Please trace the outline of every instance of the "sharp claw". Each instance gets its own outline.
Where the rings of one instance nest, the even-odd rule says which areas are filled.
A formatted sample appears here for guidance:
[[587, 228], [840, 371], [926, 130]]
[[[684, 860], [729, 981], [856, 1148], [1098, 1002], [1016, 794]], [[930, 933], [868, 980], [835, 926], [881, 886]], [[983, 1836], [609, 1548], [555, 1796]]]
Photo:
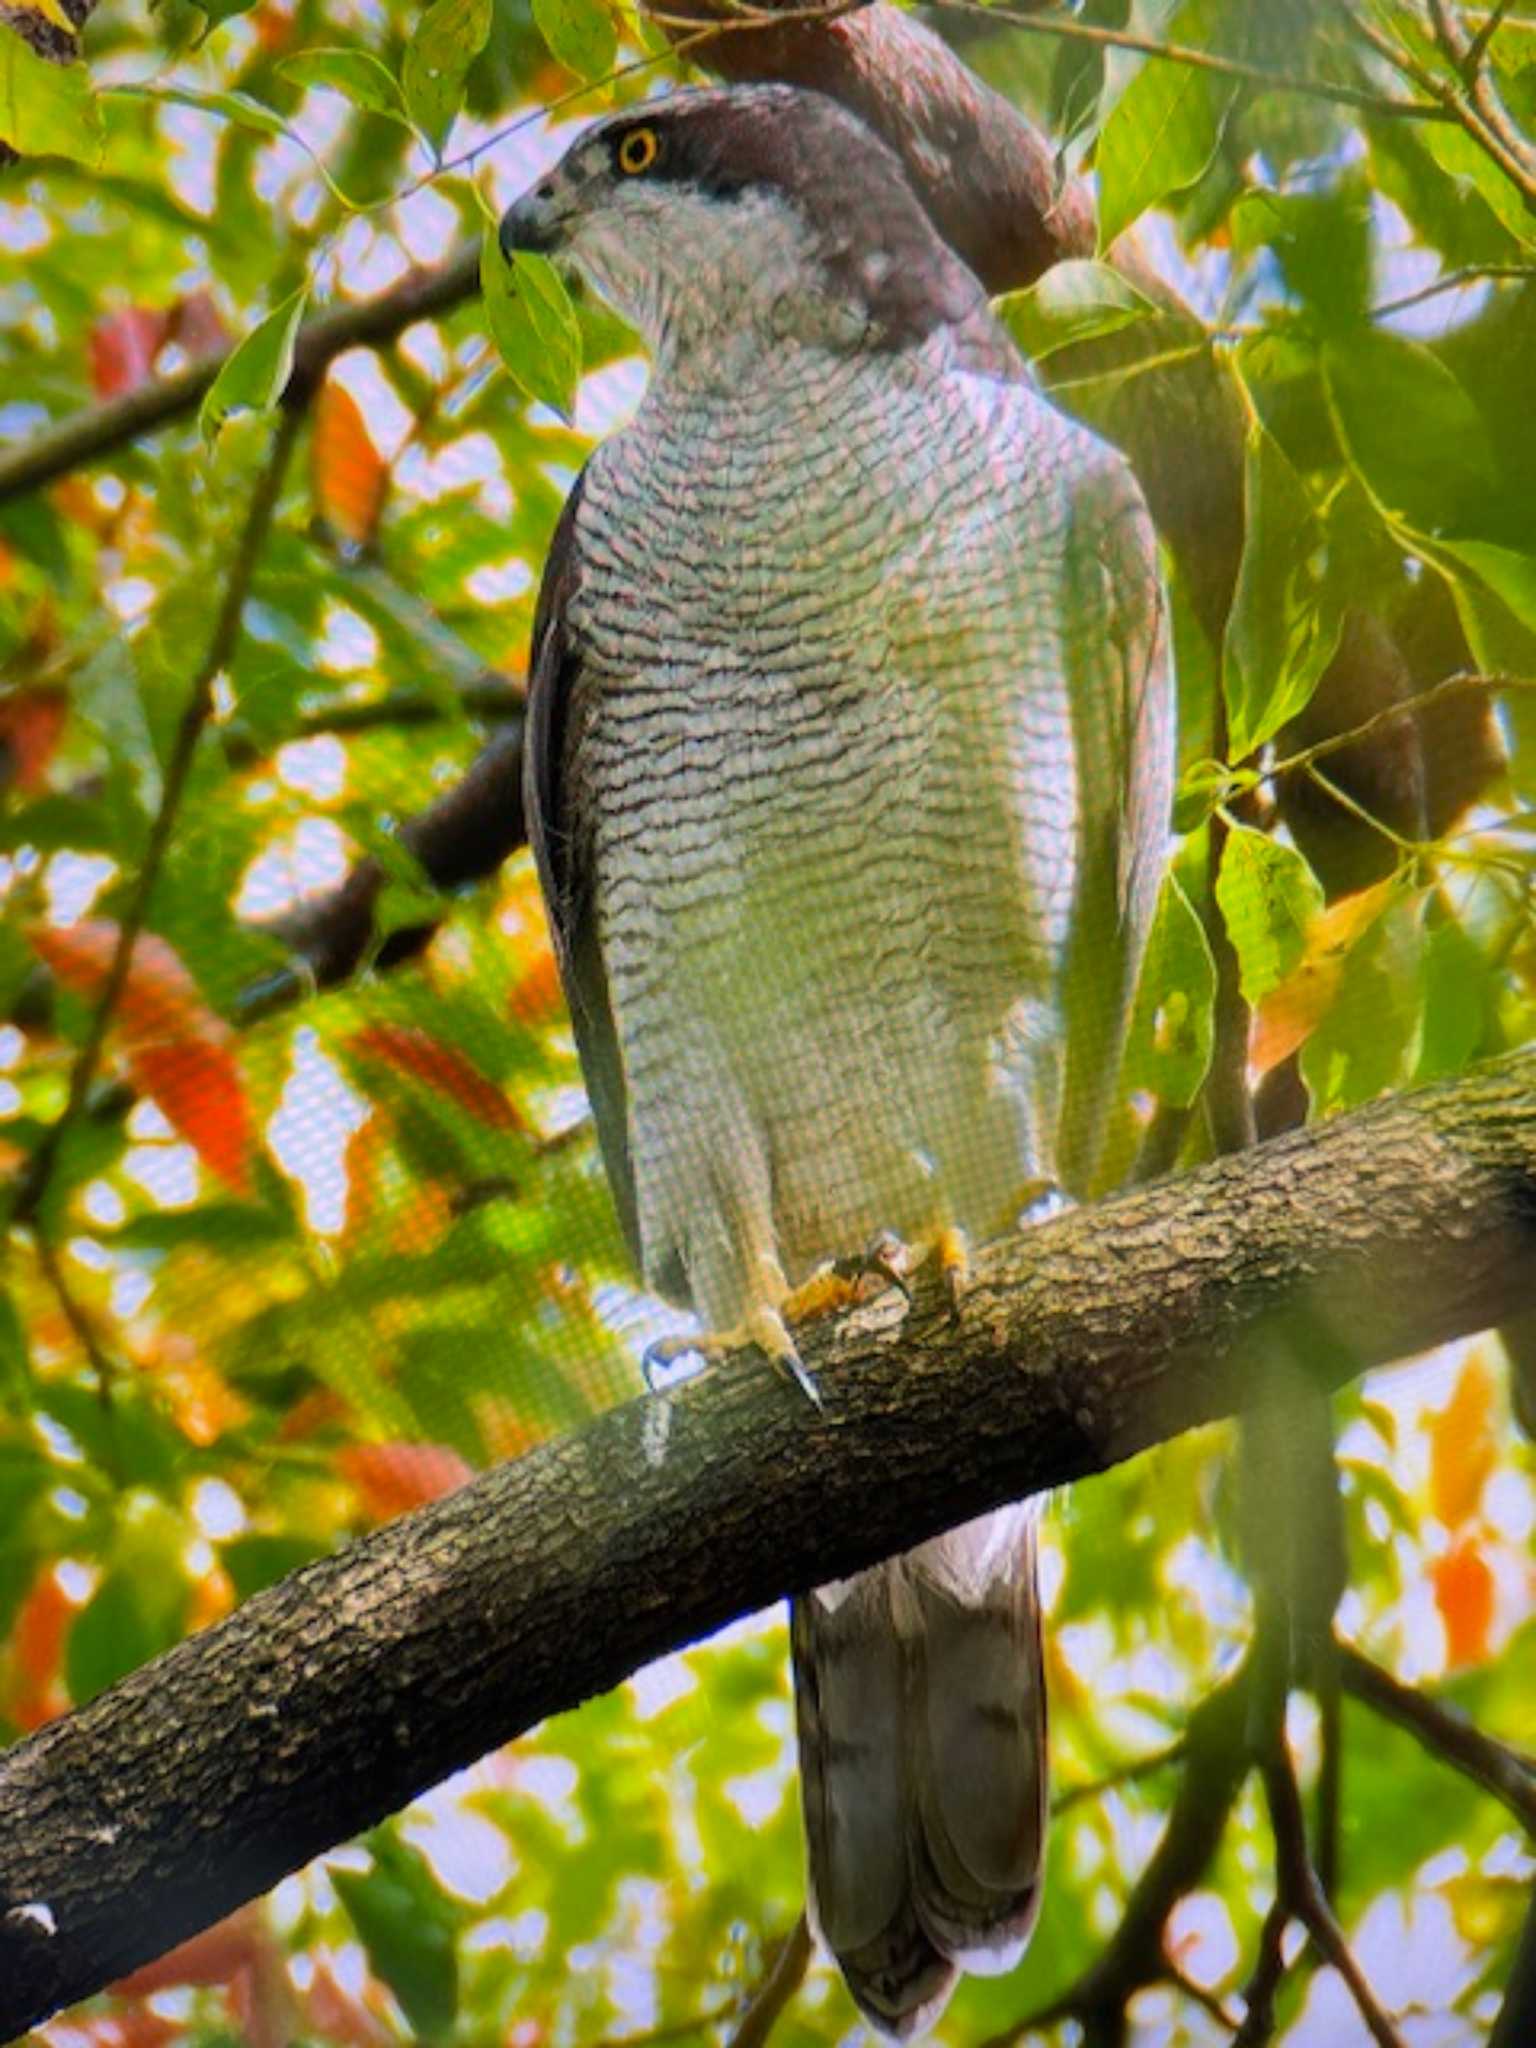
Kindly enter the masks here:
[[795, 1383], [818, 1411], [824, 1411], [824, 1402], [821, 1394], [795, 1348], [791, 1346], [787, 1353], [772, 1354], [774, 1363]]

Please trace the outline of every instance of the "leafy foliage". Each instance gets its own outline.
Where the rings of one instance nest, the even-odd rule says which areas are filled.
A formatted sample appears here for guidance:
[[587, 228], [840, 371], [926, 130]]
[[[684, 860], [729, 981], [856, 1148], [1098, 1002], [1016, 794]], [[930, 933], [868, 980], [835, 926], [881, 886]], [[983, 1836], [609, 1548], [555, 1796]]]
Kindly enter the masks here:
[[[565, 488], [638, 383], [631, 339], [535, 258], [502, 259], [492, 223], [549, 158], [546, 122], [645, 90], [657, 31], [598, 0], [441, 0], [427, 8], [167, 2], [93, 21], [84, 64], [52, 65], [0, 23], [0, 133], [27, 158], [0, 179], [0, 243], [25, 266], [5, 283], [0, 430], [16, 440], [215, 360], [201, 408], [0, 501], [0, 1159], [19, 1206], [0, 1294], [0, 1727], [30, 1731], [288, 1570], [637, 1391], [637, 1351], [663, 1324], [628, 1271], [588, 1125], [528, 858], [447, 905], [392, 828], [462, 774], [522, 678], [537, 577]], [[1333, 10], [1087, 0], [1074, 22], [1206, 52], [1227, 70], [995, 27], [966, 53], [1098, 173], [1102, 254], [1058, 264], [1002, 312], [1062, 404], [1124, 439], [1171, 364], [1235, 406], [1246, 528], [1223, 632], [1204, 625], [1189, 556], [1168, 536], [1183, 715], [1180, 833], [1131, 1038], [1119, 1155], [1172, 1120], [1186, 1164], [1207, 1149], [1196, 1105], [1213, 1055], [1218, 945], [1231, 944], [1255, 1021], [1251, 1077], [1288, 1074], [1315, 1117], [1529, 1039], [1536, 1028], [1536, 539], [1536, 209], [1465, 127], [1255, 83], [1254, 70], [1392, 99], [1417, 90]], [[707, 2036], [741, 2011], [803, 1903], [783, 1630], [760, 1619], [647, 1673], [485, 1763], [78, 2015], [86, 2040], [549, 2041]], [[967, 1983], [941, 2038], [974, 2043], [1054, 2002], [1105, 1948], [1169, 1810], [1189, 1711], [1242, 1656], [1252, 1612], [1233, 1558], [1226, 1433], [1208, 1431], [1075, 1492], [1046, 1526], [1058, 1812], [1042, 1931], [1016, 1977]], [[1338, 1402], [1350, 1639], [1510, 1744], [1533, 1741], [1532, 1471], [1495, 1339], [1365, 1383]], [[1471, 2030], [1486, 2023], [1507, 1969], [1531, 1865], [1505, 1809], [1354, 1697], [1343, 1708], [1339, 1912], [1392, 2007], [1417, 1997], [1398, 1921], [1440, 1960], [1431, 2003]], [[1315, 715], [1337, 652], [1368, 614], [1470, 703], [1497, 699], [1505, 764], [1456, 805], [1353, 816], [1372, 849], [1366, 886], [1338, 887], [1286, 788], [1325, 798], [1348, 764]], [[1210, 2000], [1236, 2011], [1270, 1895], [1268, 1821], [1250, 1790], [1173, 1928], [1175, 1979], [1142, 1991], [1134, 2012], [1178, 2042], [1211, 2038]], [[291, 958], [275, 928], [368, 853], [384, 873], [366, 972], [282, 1007], [261, 1000]], [[289, 383], [304, 322], [377, 301], [412, 269], [479, 248], [483, 287], [329, 359], [317, 389]], [[840, 2040], [851, 2011], [820, 1963], [774, 2030], [785, 2048]], [[1530, 135], [1536, 35], [1507, 18], [1481, 62]], [[1318, 2040], [1328, 1980], [1299, 1969], [1287, 1979], [1281, 2037]], [[1109, 259], [1135, 223], [1187, 305]], [[1293, 1734], [1309, 1790], [1325, 1755], [1319, 1717], [1298, 1695]], [[1405, 25], [1405, 57], [1450, 92], [1456, 67]], [[297, 459], [271, 473], [278, 405], [302, 406]], [[389, 936], [442, 919], [419, 958], [388, 968]], [[246, 578], [240, 632], [221, 648], [215, 622], [232, 578]], [[180, 747], [203, 670], [210, 714]], [[1375, 701], [1346, 710], [1342, 729], [1382, 725]]]

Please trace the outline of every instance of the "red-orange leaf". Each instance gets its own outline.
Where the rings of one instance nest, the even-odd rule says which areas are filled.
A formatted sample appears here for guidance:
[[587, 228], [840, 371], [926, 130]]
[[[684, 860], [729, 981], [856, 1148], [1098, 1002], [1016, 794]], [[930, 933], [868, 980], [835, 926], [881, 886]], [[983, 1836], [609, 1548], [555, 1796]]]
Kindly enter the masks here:
[[1498, 1441], [1495, 1423], [1496, 1386], [1493, 1374], [1481, 1350], [1473, 1350], [1466, 1359], [1448, 1404], [1430, 1418], [1430, 1483], [1432, 1511], [1447, 1528], [1457, 1530], [1477, 1513], [1484, 1487], [1497, 1461]]
[[1476, 1537], [1469, 1534], [1430, 1566], [1436, 1606], [1445, 1629], [1448, 1665], [1453, 1669], [1481, 1663], [1487, 1658], [1495, 1608], [1495, 1580]]
[[341, 537], [360, 546], [370, 542], [375, 535], [389, 484], [389, 471], [372, 440], [358, 404], [344, 387], [333, 380], [326, 382], [318, 399], [311, 445], [311, 475], [316, 508]]
[[51, 1565], [40, 1573], [13, 1620], [10, 1646], [21, 1685], [11, 1705], [11, 1717], [23, 1730], [33, 1730], [66, 1710], [70, 1702], [61, 1677], [66, 1636], [78, 1610]]
[[252, 1966], [272, 1939], [260, 1910], [247, 1905], [115, 1984], [114, 1990], [135, 1995], [146, 1995], [181, 1986], [228, 1984], [237, 1973]]
[[474, 1474], [465, 1460], [450, 1447], [428, 1444], [388, 1443], [349, 1445], [338, 1454], [338, 1469], [356, 1487], [367, 1514], [381, 1522], [438, 1498], [466, 1483]]
[[189, 1036], [176, 1042], [139, 1046], [130, 1051], [127, 1064], [138, 1088], [152, 1099], [176, 1131], [191, 1144], [203, 1163], [238, 1193], [250, 1197], [254, 1192], [251, 1163], [255, 1135], [239, 1066], [227, 1045]]
[[481, 1122], [507, 1131], [527, 1128], [509, 1098], [456, 1048], [446, 1045], [417, 1027], [375, 1022], [356, 1033], [349, 1042], [354, 1052], [381, 1062], [424, 1083], [453, 1100]]
[[[255, 1134], [239, 1068], [230, 1047], [230, 1029], [204, 1002], [190, 974], [167, 942], [152, 933], [140, 935], [113, 1018], [137, 1087], [151, 1098], [209, 1168], [241, 1194], [253, 1193], [251, 1165]], [[87, 997], [98, 998], [105, 986], [118, 939], [118, 926], [106, 920], [84, 920], [66, 928], [40, 927], [32, 935], [36, 949], [60, 980]]]
[[90, 333], [89, 346], [92, 385], [98, 397], [112, 397], [134, 390], [153, 378], [155, 360], [167, 337], [168, 315], [137, 306], [110, 313], [97, 321]]
[[18, 690], [0, 699], [0, 746], [6, 758], [0, 765], [0, 782], [10, 779], [22, 793], [31, 794], [39, 788], [66, 721], [68, 706], [67, 694], [53, 687]]

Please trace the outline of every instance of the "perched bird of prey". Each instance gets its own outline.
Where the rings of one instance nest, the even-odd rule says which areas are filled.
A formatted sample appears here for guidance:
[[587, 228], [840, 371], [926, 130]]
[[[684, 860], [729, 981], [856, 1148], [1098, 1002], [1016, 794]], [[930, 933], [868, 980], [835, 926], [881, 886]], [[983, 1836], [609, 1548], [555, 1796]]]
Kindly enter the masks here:
[[[573, 267], [644, 336], [654, 368], [637, 416], [593, 455], [560, 520], [536, 615], [526, 747], [529, 820], [592, 1106], [616, 1200], [647, 1283], [698, 1312], [714, 1349], [752, 1342], [798, 1369], [790, 1326], [831, 1262], [889, 1234], [962, 1276], [965, 1241], [1007, 1228], [1034, 1189], [1085, 1184], [1114, 1086], [1134, 976], [1158, 885], [1171, 795], [1171, 700], [1153, 534], [1126, 464], [1042, 398], [971, 273], [940, 239], [887, 147], [830, 99], [789, 87], [690, 92], [599, 121], [503, 219], [503, 249], [544, 251]], [[792, 1622], [813, 1917], [865, 2015], [896, 2036], [932, 2021], [961, 1972], [1008, 1969], [1038, 1913], [1045, 1818], [1045, 1721], [1031, 1515], [1017, 1507], [989, 1514], [892, 1562], [800, 1598]]]

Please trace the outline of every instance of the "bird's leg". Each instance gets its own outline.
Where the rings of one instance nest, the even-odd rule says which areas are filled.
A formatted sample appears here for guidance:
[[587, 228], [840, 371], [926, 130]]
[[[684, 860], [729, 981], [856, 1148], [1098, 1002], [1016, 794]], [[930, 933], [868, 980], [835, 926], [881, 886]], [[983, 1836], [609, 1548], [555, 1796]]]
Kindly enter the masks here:
[[805, 1366], [785, 1321], [795, 1298], [775, 1257], [765, 1256], [760, 1259], [762, 1292], [748, 1304], [739, 1323], [730, 1330], [660, 1338], [646, 1348], [641, 1367], [648, 1387], [655, 1392], [654, 1369], [694, 1352], [712, 1365], [740, 1350], [756, 1347], [765, 1353], [774, 1365], [800, 1388], [817, 1408], [823, 1406], [820, 1393]]

